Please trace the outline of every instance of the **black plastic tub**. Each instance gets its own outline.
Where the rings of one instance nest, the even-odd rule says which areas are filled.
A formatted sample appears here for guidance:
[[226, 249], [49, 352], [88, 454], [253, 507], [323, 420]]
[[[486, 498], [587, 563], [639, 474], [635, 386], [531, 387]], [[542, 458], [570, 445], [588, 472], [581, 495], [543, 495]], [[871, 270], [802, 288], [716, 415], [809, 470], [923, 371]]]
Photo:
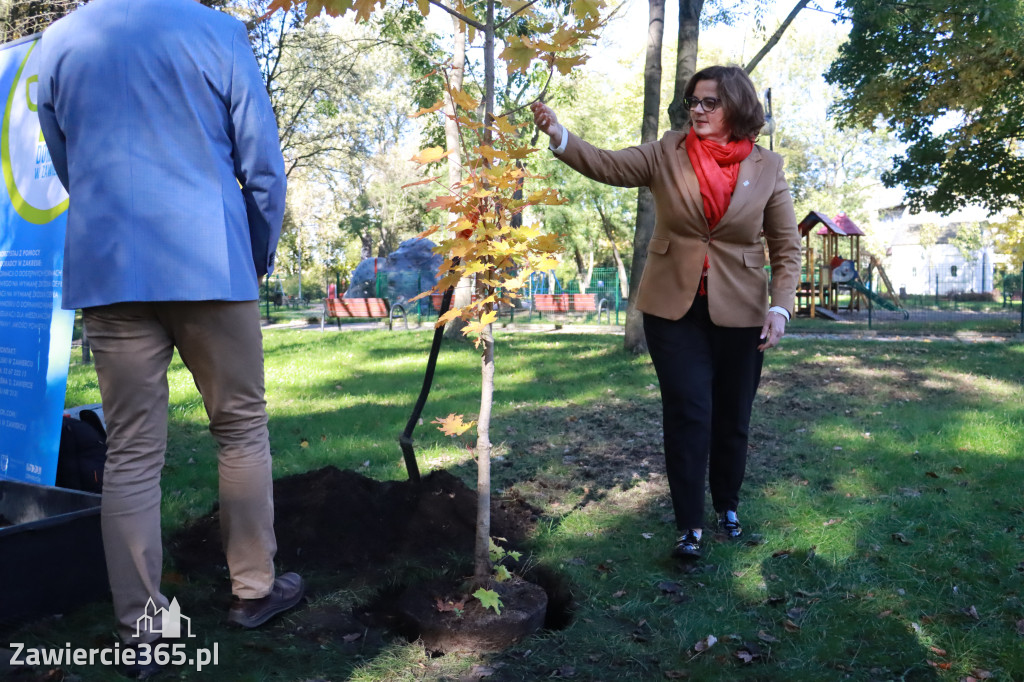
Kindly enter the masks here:
[[65, 613], [85, 603], [110, 597], [100, 527], [100, 495], [6, 480], [0, 480], [0, 551], [0, 628], [40, 617]]

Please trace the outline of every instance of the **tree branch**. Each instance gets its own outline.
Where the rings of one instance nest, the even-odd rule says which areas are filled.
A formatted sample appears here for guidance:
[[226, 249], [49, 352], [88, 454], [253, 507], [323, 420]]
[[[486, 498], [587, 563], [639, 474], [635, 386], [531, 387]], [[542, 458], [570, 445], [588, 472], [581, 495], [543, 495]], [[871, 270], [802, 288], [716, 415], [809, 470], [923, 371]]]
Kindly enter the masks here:
[[462, 14], [455, 10], [448, 7], [438, 0], [429, 0], [430, 4], [439, 8], [480, 31], [485, 31], [485, 25]]
[[779, 41], [784, 33], [800, 11], [809, 4], [809, 0], [799, 0], [786, 18], [767, 42], [762, 48], [746, 66], [745, 70], [748, 74], [752, 72], [760, 62]]
[[495, 27], [496, 31], [497, 30], [502, 28], [514, 18], [535, 4], [536, 4], [541, 0], [531, 0], [531, 1], [519, 9], [514, 12], [508, 17], [504, 20], [498, 23]]

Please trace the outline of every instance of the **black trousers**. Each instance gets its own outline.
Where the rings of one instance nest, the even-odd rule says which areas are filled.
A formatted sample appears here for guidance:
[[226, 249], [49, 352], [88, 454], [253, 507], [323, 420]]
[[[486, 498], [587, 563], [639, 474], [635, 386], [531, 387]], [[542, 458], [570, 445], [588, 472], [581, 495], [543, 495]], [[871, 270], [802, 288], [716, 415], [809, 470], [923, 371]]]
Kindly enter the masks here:
[[692, 307], [684, 317], [674, 321], [644, 313], [644, 330], [649, 351], [658, 376], [662, 396], [664, 443], [668, 479], [678, 530], [702, 528], [704, 524], [704, 480], [707, 473], [714, 509], [719, 513], [737, 509], [745, 471], [751, 409], [758, 386], [763, 362], [763, 352], [757, 350], [761, 327], [727, 328], [713, 324], [708, 313], [706, 297], [697, 296]]

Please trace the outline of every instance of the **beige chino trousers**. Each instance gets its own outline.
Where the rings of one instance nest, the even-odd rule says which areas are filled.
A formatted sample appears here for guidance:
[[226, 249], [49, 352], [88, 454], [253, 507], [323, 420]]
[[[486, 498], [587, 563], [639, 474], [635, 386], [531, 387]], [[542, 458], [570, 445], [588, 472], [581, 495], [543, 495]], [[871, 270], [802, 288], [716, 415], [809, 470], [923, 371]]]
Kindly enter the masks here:
[[192, 302], [122, 303], [85, 309], [82, 316], [94, 356], [108, 435], [101, 514], [104, 547], [119, 635], [126, 641], [150, 642], [159, 636], [159, 614], [150, 630], [135, 634], [150, 598], [158, 613], [169, 605], [160, 588], [163, 559], [160, 514], [161, 495], [160, 478], [165, 459], [168, 421], [168, 370], [175, 347], [193, 377], [210, 420], [210, 430], [218, 445], [220, 524], [234, 595], [248, 600], [269, 594], [274, 580], [275, 541], [271, 465], [264, 386], [262, 338], [258, 302]]

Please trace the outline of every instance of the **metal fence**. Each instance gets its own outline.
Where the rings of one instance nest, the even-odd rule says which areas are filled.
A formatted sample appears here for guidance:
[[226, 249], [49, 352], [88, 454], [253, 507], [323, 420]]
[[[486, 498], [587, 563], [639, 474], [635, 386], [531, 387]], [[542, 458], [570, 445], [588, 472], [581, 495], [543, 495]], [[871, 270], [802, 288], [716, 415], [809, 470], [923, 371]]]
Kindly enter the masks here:
[[[819, 290], [815, 296], [816, 316], [846, 322], [865, 324], [870, 328], [896, 332], [954, 332], [961, 329], [1000, 334], [1024, 333], [1024, 311], [1022, 307], [1024, 268], [1024, 263], [1014, 271], [997, 273], [983, 291], [975, 291], [976, 281], [961, 270], [945, 266], [926, 269], [911, 285], [891, 280], [881, 271], [872, 266], [863, 269], [854, 281], [826, 285], [825, 296]], [[808, 298], [805, 294], [801, 307], [804, 314], [808, 314]]]
[[[815, 292], [815, 317], [822, 321], [827, 320], [896, 333], [950, 333], [965, 329], [984, 333], [1007, 334], [1024, 333], [1024, 267], [1023, 263], [1018, 270], [995, 274], [992, 291], [973, 292], [961, 273], [945, 268], [933, 268], [911, 288], [890, 280], [874, 266], [863, 267], [855, 281], [831, 284], [828, 293]], [[512, 296], [514, 307], [504, 307], [500, 312], [522, 320], [548, 319], [588, 323], [623, 324], [627, 303], [618, 269], [596, 268], [587, 283], [578, 278], [563, 280], [552, 272], [535, 273], [524, 288]], [[407, 312], [428, 319], [436, 315], [440, 296], [428, 297], [409, 305], [408, 300], [431, 285], [430, 280], [416, 273], [380, 272], [376, 282], [376, 296], [404, 305]], [[810, 317], [810, 296], [805, 293], [798, 303], [798, 319]]]
[[[626, 303], [619, 271], [614, 268], [594, 268], [588, 282], [578, 278], [565, 281], [552, 272], [537, 272], [522, 289], [508, 297], [514, 302], [511, 307], [503, 306], [500, 312], [514, 317], [526, 315], [527, 321], [539, 317], [566, 317], [578, 321], [620, 324], [624, 317]], [[432, 279], [415, 272], [380, 271], [376, 276], [375, 295], [380, 298], [386, 298], [393, 304], [401, 304], [407, 313], [427, 317], [435, 314], [439, 306], [440, 295], [422, 298], [413, 303], [407, 302], [432, 285]]]

